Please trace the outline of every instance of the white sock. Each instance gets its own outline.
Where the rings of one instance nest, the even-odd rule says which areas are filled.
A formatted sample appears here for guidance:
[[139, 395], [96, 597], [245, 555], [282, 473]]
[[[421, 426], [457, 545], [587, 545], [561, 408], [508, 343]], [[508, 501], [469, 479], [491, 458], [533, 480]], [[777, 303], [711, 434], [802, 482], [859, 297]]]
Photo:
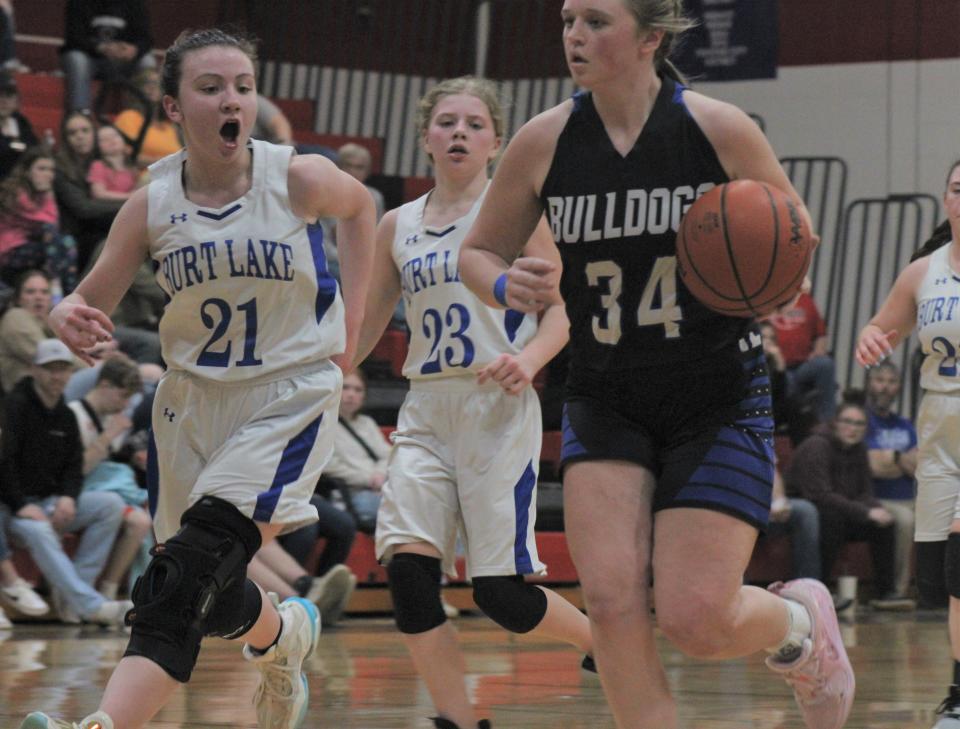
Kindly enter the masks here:
[[801, 653], [804, 641], [812, 636], [812, 619], [806, 607], [802, 604], [796, 601], [784, 598], [788, 610], [789, 624], [787, 633], [782, 641], [778, 645], [766, 649], [767, 652], [776, 656], [778, 660], [789, 662], [796, 659]]

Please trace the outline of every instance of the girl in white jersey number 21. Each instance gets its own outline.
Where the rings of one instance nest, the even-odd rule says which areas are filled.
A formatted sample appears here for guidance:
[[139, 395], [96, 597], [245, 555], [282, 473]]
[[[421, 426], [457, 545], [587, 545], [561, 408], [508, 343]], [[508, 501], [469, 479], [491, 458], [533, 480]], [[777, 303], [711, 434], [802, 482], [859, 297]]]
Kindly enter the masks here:
[[[151, 183], [134, 194], [117, 215], [101, 257], [86, 279], [50, 314], [51, 325], [74, 352], [87, 359], [86, 349], [110, 337], [112, 312], [147, 255], [157, 264], [157, 281], [169, 298], [160, 327], [162, 351], [168, 370], [155, 393], [149, 486], [158, 542], [153, 559], [132, 593], [134, 607], [126, 616], [132, 632], [126, 653], [109, 681], [99, 709], [79, 722], [80, 729], [137, 729], [147, 724], [180, 684], [189, 680], [204, 635], [244, 639], [244, 654], [263, 674], [254, 701], [260, 727], [297, 729], [306, 715], [308, 690], [300, 665], [316, 644], [320, 628], [316, 607], [296, 597], [276, 607], [246, 575], [247, 565], [262, 543], [318, 518], [308, 500], [332, 449], [342, 378], [339, 363], [352, 361], [369, 278], [375, 223], [373, 201], [364, 186], [320, 156], [294, 157], [292, 149], [248, 139], [256, 117], [255, 50], [248, 40], [215, 29], [183, 33], [166, 53], [163, 71], [164, 110], [183, 129], [186, 149], [151, 166]], [[344, 300], [326, 268], [318, 217], [338, 217]], [[77, 728], [38, 711], [25, 719], [20, 729]]]

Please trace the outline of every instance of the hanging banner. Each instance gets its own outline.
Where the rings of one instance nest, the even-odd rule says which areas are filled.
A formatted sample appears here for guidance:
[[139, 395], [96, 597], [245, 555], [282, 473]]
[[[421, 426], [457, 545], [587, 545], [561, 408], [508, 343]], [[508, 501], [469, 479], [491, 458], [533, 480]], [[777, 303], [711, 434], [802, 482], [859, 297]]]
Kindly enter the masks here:
[[684, 0], [687, 14], [698, 21], [698, 25], [685, 33], [673, 59], [678, 68], [694, 80], [707, 81], [722, 81], [775, 78], [777, 74], [778, 40], [778, 0]]

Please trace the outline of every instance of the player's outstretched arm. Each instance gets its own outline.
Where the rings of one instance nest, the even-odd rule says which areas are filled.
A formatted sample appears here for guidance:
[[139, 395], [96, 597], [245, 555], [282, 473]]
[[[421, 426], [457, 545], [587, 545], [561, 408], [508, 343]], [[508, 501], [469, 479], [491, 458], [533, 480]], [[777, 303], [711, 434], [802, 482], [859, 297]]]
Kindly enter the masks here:
[[147, 186], [137, 191], [121, 208], [113, 222], [103, 250], [95, 265], [74, 291], [55, 307], [49, 317], [50, 325], [56, 334], [76, 355], [89, 364], [95, 363], [86, 351], [100, 342], [109, 341], [114, 327], [109, 317], [130, 286], [140, 266], [148, 255], [147, 228]]
[[295, 213], [310, 220], [322, 217], [337, 217], [337, 243], [340, 262], [341, 282], [345, 308], [346, 346], [344, 353], [334, 359], [347, 372], [354, 358], [368, 290], [374, 253], [375, 207], [372, 197], [363, 184], [340, 170], [329, 160], [319, 155], [305, 155], [293, 159], [290, 166], [289, 187], [290, 198]]
[[356, 352], [353, 362], [355, 368], [368, 356], [383, 334], [397, 305], [401, 294], [401, 284], [399, 275], [392, 256], [392, 246], [396, 228], [397, 210], [392, 210], [385, 214], [378, 225], [376, 233], [376, 248], [373, 262], [370, 286], [371, 294], [367, 299]]
[[924, 257], [911, 263], [900, 273], [886, 299], [878, 312], [863, 329], [859, 335], [855, 354], [857, 362], [863, 366], [872, 366], [889, 356], [897, 345], [909, 336], [915, 326], [917, 313], [916, 294], [929, 266], [929, 257]]

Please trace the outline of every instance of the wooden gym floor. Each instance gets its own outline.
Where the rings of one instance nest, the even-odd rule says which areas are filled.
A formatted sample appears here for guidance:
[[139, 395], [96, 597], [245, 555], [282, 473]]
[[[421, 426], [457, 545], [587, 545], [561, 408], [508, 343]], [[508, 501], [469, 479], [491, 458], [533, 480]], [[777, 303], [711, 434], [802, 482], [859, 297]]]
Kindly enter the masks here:
[[[580, 655], [564, 646], [528, 637], [508, 635], [483, 617], [467, 616], [455, 620], [464, 646], [471, 694], [496, 729], [613, 729], [613, 725], [597, 677], [579, 670]], [[347, 618], [342, 624], [323, 632], [318, 651], [308, 662], [312, 706], [303, 729], [428, 729], [431, 705], [389, 617]], [[847, 729], [929, 729], [935, 722], [933, 711], [945, 693], [951, 665], [946, 630], [946, 613], [879, 614], [862, 611], [857, 620], [844, 626], [844, 637], [857, 674], [859, 692]], [[50, 624], [23, 624], [0, 634], [0, 729], [16, 729], [23, 715], [37, 708], [75, 721], [95, 708], [101, 691], [125, 645], [125, 634], [88, 626], [74, 627]], [[763, 667], [761, 655], [712, 665], [687, 659], [661, 639], [661, 652], [680, 707], [681, 726], [702, 729], [803, 729], [788, 687]], [[194, 678], [149, 726], [159, 729], [256, 728], [251, 702], [258, 674], [240, 658], [238, 645], [219, 640], [206, 641]]]

